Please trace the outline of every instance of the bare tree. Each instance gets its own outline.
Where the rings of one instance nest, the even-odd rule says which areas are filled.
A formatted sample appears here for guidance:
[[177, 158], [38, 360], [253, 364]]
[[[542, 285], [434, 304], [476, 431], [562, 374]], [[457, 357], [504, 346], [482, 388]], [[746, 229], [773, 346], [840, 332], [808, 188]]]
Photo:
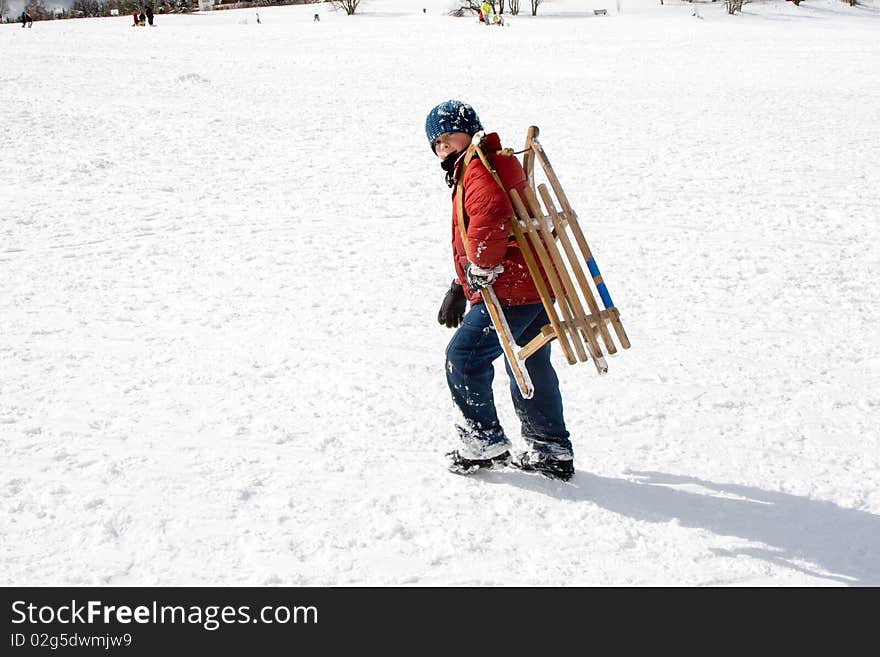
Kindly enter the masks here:
[[101, 16], [102, 14], [102, 8], [97, 0], [75, 0], [71, 7], [74, 16], [92, 17]]
[[728, 14], [732, 15], [739, 11], [741, 12], [743, 3], [743, 0], [725, 0], [726, 9]]
[[48, 17], [50, 13], [42, 0], [31, 0], [26, 3], [24, 8], [34, 20], [44, 20]]
[[508, 0], [509, 8], [511, 15], [518, 15], [520, 10], [519, 6], [520, 0]]
[[[481, 11], [482, 0], [459, 0], [459, 7], [449, 12], [449, 15], [458, 17], [462, 17], [469, 13], [476, 14]], [[489, 0], [490, 4], [494, 10], [494, 0]]]
[[343, 9], [347, 15], [353, 15], [356, 11], [361, 1], [362, 0], [330, 0], [331, 4], [337, 9]]
[[530, 0], [530, 3], [532, 16], [536, 16], [537, 14], [538, 7], [542, 4], [543, 0]]
[[8, 15], [10, 10], [9, 3], [8, 5], [8, 0], [0, 0], [0, 23], [4, 15]]

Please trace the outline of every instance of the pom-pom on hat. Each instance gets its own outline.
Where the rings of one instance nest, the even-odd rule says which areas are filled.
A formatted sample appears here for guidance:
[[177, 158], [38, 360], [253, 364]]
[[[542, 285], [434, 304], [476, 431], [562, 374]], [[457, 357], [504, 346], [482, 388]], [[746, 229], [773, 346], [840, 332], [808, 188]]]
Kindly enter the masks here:
[[460, 132], [473, 135], [482, 130], [483, 127], [476, 112], [470, 105], [458, 100], [449, 100], [438, 105], [431, 110], [426, 119], [425, 128], [429, 144], [435, 153], [434, 141], [442, 134], [454, 132]]

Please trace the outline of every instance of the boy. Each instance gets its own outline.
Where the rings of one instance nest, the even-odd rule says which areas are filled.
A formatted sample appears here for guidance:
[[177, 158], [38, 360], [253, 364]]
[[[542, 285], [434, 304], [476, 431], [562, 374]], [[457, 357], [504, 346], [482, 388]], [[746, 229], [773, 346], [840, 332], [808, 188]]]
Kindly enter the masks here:
[[[523, 345], [536, 336], [549, 321], [517, 243], [510, 237], [509, 222], [514, 213], [506, 189], [524, 189], [529, 182], [517, 157], [503, 153], [497, 132], [483, 138], [482, 149], [506, 188], [502, 189], [478, 157], [464, 163], [464, 156], [473, 136], [484, 129], [473, 107], [460, 101], [450, 100], [433, 107], [426, 120], [426, 134], [432, 150], [440, 159], [449, 186], [454, 188], [462, 175], [467, 249], [460, 234], [456, 200], [453, 192], [452, 244], [456, 276], [442, 303], [437, 321], [457, 330], [446, 350], [447, 383], [461, 416], [456, 428], [461, 439], [461, 448], [448, 454], [450, 471], [463, 474], [509, 465], [566, 481], [574, 474], [572, 446], [565, 425], [558, 379], [551, 363], [549, 342], [525, 362], [536, 391], [531, 399], [523, 398], [508, 365], [511, 395], [529, 451], [512, 458], [509, 450], [511, 445], [498, 420], [492, 389], [494, 362], [503, 352], [479, 291], [490, 284], [494, 289], [517, 343]], [[472, 307], [465, 315], [468, 300]]]

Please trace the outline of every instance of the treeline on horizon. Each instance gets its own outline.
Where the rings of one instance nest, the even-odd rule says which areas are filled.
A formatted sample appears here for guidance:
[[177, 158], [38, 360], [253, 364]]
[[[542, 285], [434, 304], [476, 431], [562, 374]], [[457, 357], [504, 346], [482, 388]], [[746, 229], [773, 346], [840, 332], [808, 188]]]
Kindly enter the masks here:
[[[134, 12], [140, 12], [147, 6], [151, 6], [156, 14], [171, 13], [185, 13], [198, 9], [199, 5], [198, 0], [110, 0], [106, 1], [92, 0], [74, 0], [69, 8], [58, 7], [51, 9], [46, 6], [45, 0], [30, 0], [25, 4], [24, 9], [34, 21], [94, 17], [110, 17], [112, 10], [116, 9], [121, 16], [129, 16]], [[324, 0], [251, 0], [237, 3], [240, 6], [267, 6], [313, 4]], [[21, 12], [11, 13], [4, 2], [0, 0], [0, 8], [4, 9], [1, 22], [10, 23], [21, 22]], [[214, 1], [216, 5], [221, 6], [221, 2]], [[231, 1], [223, 4], [233, 4]]]

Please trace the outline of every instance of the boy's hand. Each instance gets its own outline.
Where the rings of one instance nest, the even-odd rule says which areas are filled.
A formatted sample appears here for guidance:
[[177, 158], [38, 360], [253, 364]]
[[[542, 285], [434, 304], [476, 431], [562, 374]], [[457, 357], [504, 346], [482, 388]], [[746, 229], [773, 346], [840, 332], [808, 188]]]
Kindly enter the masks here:
[[448, 328], [456, 328], [462, 323], [467, 304], [462, 286], [453, 281], [442, 302], [438, 315], [438, 322]]
[[490, 269], [484, 269], [472, 263], [468, 262], [465, 268], [465, 274], [468, 287], [473, 291], [479, 290], [492, 284], [504, 270], [503, 265], [498, 265]]

